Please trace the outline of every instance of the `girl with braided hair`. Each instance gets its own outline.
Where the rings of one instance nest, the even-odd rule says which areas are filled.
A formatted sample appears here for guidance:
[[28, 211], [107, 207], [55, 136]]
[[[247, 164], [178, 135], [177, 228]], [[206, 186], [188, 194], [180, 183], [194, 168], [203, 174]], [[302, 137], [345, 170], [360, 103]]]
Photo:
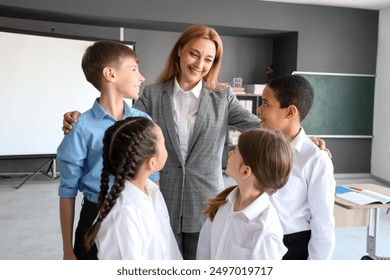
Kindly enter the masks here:
[[[98, 201], [99, 213], [97, 219], [86, 235], [85, 240], [87, 251], [96, 242], [99, 259], [131, 259], [135, 260], [152, 259], [182, 259], [177, 243], [171, 228], [166, 204], [157, 184], [153, 183], [148, 177], [153, 173], [161, 170], [167, 160], [167, 153], [162, 132], [159, 126], [149, 119], [142, 117], [129, 117], [124, 120], [118, 121], [106, 131], [103, 142], [103, 166], [101, 178], [101, 187]], [[110, 190], [109, 181], [110, 174], [114, 177], [114, 183]]]
[[197, 250], [197, 259], [258, 259], [281, 260], [287, 250], [283, 243], [283, 229], [276, 210], [269, 199], [271, 195], [286, 184], [293, 164], [293, 154], [290, 142], [280, 131], [274, 131], [259, 129], [252, 129], [242, 133], [234, 150], [230, 151], [226, 172], [237, 182], [237, 186], [227, 188], [215, 197], [206, 201], [207, 207], [203, 213], [208, 218], [201, 230]]

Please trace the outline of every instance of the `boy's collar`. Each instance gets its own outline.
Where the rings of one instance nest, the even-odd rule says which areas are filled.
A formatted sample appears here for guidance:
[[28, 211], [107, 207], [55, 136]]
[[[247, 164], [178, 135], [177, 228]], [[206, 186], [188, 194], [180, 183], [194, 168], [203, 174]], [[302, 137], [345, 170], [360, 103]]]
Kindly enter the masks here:
[[304, 142], [307, 137], [305, 132], [303, 128], [304, 127], [301, 127], [299, 132], [295, 138], [291, 140], [293, 141], [291, 142], [294, 149], [296, 149], [299, 153], [301, 150]]

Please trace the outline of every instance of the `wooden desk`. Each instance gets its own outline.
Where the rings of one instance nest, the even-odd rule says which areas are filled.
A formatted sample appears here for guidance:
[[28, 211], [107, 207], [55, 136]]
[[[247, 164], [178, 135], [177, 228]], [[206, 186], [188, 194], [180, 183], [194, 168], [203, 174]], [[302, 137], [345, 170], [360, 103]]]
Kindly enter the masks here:
[[[381, 203], [365, 205], [358, 205], [349, 201], [340, 198], [336, 196], [335, 199], [335, 220], [337, 220], [336, 215], [337, 215], [336, 210], [337, 206], [355, 212], [363, 213], [363, 215], [368, 215], [367, 230], [367, 239], [366, 248], [368, 255], [362, 257], [362, 259], [390, 259], [390, 257], [380, 257], [376, 256], [376, 237], [379, 232], [380, 212], [380, 208], [385, 208], [390, 209], [390, 204], [381, 204]], [[390, 196], [390, 188], [378, 185], [372, 184], [357, 184], [355, 185], [345, 185], [348, 187], [356, 187], [362, 189], [370, 190], [384, 195]], [[364, 217], [362, 219], [364, 222]]]

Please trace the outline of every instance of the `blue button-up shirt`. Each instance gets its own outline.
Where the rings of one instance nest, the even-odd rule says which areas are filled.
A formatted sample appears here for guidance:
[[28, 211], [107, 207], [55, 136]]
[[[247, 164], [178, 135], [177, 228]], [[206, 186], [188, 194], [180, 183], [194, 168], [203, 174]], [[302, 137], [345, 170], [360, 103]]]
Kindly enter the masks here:
[[[100, 190], [100, 183], [103, 161], [102, 155], [104, 134], [107, 128], [111, 126], [116, 122], [114, 118], [107, 114], [96, 99], [92, 108], [79, 116], [77, 122], [72, 125], [73, 129], [65, 136], [57, 150], [57, 159], [60, 164], [60, 175], [59, 197], [72, 198], [77, 196], [78, 191], [82, 192], [85, 198], [93, 202], [97, 203]], [[123, 119], [132, 116], [143, 116], [150, 119], [150, 116], [141, 111], [131, 107], [124, 101], [124, 114]], [[155, 173], [151, 175], [150, 179], [155, 182], [159, 181], [159, 173]]]

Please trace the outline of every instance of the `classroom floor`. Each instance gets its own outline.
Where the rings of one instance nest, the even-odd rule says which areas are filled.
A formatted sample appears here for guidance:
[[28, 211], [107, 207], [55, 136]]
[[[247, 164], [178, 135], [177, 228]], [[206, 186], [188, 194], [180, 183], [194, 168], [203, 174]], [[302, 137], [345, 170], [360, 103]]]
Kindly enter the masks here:
[[[52, 179], [42, 175], [36, 175], [19, 188], [15, 189], [26, 177], [16, 177], [0, 176], [0, 260], [57, 260], [62, 258], [62, 246], [61, 233], [59, 221], [58, 200], [57, 190], [59, 179]], [[366, 252], [366, 245], [367, 227], [352, 227], [350, 228], [336, 228], [336, 248], [333, 256], [333, 260], [359, 260]], [[377, 255], [390, 257], [390, 215], [382, 210], [380, 220], [380, 233], [377, 244]], [[337, 184], [370, 183], [382, 184], [370, 178], [337, 180]], [[79, 211], [81, 200], [78, 196], [76, 204]]]

